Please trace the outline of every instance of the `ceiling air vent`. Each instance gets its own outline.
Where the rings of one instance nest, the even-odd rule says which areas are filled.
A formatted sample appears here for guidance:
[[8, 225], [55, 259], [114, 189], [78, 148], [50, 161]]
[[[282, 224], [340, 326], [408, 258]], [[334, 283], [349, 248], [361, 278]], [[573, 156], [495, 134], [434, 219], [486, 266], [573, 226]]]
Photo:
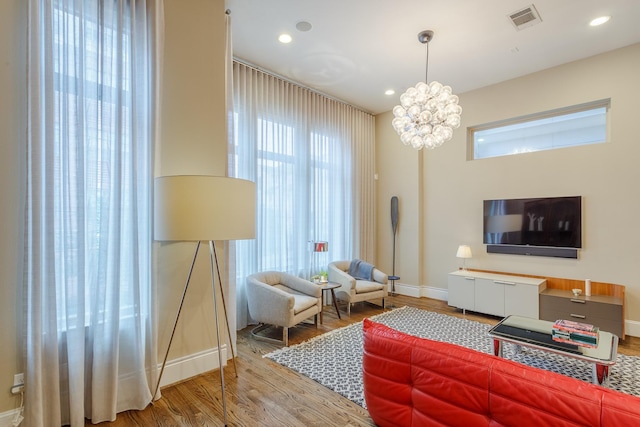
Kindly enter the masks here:
[[532, 5], [514, 12], [508, 15], [510, 20], [514, 26], [518, 31], [537, 24], [543, 21], [542, 20], [538, 12], [533, 4]]

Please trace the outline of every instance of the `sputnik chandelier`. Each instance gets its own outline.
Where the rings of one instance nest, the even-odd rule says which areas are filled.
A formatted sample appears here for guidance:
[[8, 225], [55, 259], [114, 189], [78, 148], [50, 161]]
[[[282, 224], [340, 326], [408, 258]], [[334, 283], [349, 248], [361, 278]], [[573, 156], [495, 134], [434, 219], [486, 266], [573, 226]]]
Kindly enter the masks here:
[[429, 29], [418, 33], [418, 39], [422, 44], [426, 44], [426, 65], [425, 82], [419, 82], [400, 96], [400, 105], [394, 107], [392, 125], [399, 135], [403, 144], [410, 145], [414, 148], [419, 150], [425, 147], [431, 149], [438, 147], [453, 137], [453, 130], [460, 126], [462, 109], [458, 104], [458, 96], [453, 94], [450, 86], [446, 86], [436, 81], [428, 82], [428, 69], [429, 51], [428, 44], [435, 33]]

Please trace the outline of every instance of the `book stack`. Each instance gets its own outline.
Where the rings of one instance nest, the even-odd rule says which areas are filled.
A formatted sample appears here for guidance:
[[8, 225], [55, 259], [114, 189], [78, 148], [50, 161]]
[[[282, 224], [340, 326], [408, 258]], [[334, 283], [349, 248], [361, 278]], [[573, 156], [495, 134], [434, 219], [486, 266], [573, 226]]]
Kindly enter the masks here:
[[598, 343], [599, 328], [589, 324], [566, 320], [557, 320], [552, 327], [552, 340], [559, 342], [563, 342], [575, 345], [593, 348], [597, 347]]

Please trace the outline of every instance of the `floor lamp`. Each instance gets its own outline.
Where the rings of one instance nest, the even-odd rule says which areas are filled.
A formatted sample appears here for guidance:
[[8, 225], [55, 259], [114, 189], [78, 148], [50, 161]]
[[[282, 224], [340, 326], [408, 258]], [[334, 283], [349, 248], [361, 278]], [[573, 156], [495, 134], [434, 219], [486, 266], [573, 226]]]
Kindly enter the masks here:
[[158, 241], [193, 241], [197, 243], [180, 302], [169, 341], [153, 396], [157, 394], [190, 281], [201, 242], [207, 242], [209, 247], [210, 269], [216, 332], [218, 358], [221, 384], [224, 424], [227, 425], [227, 415], [224, 374], [222, 357], [218, 311], [218, 294], [215, 284], [215, 276], [217, 271], [220, 294], [233, 362], [235, 367], [235, 356], [214, 240], [234, 240], [251, 239], [255, 237], [256, 192], [254, 183], [249, 181], [225, 177], [197, 175], [180, 175], [155, 178], [154, 195], [154, 238]]
[[315, 270], [315, 262], [314, 254], [320, 252], [328, 252], [328, 242], [324, 241], [315, 241], [311, 240], [313, 241], [309, 241], [310, 245], [310, 250], [311, 254], [309, 274], [309, 280], [313, 280], [313, 274]]

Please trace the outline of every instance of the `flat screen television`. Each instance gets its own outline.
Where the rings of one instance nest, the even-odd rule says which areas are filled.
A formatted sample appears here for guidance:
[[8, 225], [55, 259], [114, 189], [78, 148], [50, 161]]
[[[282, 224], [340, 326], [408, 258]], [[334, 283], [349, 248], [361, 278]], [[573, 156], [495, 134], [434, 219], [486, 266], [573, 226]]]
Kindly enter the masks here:
[[[568, 197], [558, 197], [511, 199], [487, 200], [483, 201], [483, 243], [488, 244], [488, 252], [515, 253], [530, 255], [539, 255], [558, 256], [574, 258], [574, 256], [558, 255], [550, 255], [536, 251], [527, 252], [527, 248], [571, 248], [570, 254], [576, 253], [575, 249], [582, 248], [582, 203], [581, 196], [572, 196]], [[522, 248], [514, 252], [501, 250], [496, 247], [502, 245]]]

